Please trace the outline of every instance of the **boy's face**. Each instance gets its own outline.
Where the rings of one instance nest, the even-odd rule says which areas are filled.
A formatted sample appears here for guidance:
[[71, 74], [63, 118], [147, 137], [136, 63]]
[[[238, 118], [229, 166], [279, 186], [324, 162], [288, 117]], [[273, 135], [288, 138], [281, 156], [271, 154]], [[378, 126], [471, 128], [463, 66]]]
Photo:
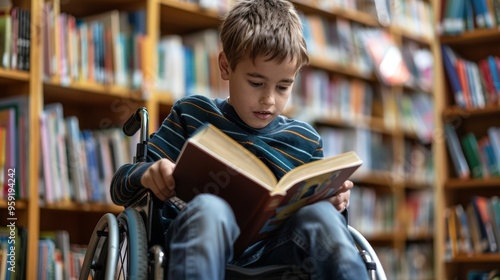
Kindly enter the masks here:
[[221, 77], [229, 82], [229, 93], [230, 97], [229, 102], [234, 108], [240, 118], [249, 126], [255, 128], [262, 128], [266, 126], [280, 114], [281, 114], [290, 96], [293, 84], [298, 69], [296, 63], [287, 61], [280, 64], [273, 60], [268, 61], [263, 57], [259, 57], [254, 61], [247, 57], [240, 61], [234, 69], [231, 69], [224, 53], [219, 54], [219, 65], [221, 72]]

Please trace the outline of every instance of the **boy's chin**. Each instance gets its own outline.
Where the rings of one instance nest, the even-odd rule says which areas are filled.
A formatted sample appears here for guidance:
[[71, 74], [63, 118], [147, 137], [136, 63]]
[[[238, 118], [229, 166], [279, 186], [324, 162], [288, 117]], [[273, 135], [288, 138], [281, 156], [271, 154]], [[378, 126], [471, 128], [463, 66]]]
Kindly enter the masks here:
[[265, 127], [271, 123], [274, 118], [270, 119], [268, 119], [264, 121], [265, 120], [254, 120], [250, 122], [246, 122], [247, 125], [255, 129], [261, 129]]

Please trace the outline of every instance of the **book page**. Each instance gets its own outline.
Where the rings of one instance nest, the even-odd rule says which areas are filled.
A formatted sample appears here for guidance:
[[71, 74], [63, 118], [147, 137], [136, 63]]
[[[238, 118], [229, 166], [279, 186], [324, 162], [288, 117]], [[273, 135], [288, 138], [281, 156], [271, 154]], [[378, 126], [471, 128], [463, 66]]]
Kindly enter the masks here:
[[283, 176], [275, 189], [274, 193], [284, 193], [290, 188], [294, 185], [301, 181], [327, 173], [329, 173], [333, 171], [355, 166], [359, 167], [362, 163], [362, 161], [355, 152], [347, 152], [342, 154], [326, 158], [319, 160], [297, 167]]

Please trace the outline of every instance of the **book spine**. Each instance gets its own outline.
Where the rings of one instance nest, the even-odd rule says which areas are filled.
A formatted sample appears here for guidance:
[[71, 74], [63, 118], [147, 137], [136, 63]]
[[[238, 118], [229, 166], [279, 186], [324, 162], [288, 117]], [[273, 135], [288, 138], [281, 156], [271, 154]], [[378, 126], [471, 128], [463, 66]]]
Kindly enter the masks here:
[[444, 67], [449, 81], [451, 85], [455, 100], [455, 102], [459, 107], [464, 108], [466, 107], [465, 99], [463, 93], [462, 87], [459, 80], [457, 71], [454, 65], [454, 60], [451, 58], [454, 58], [453, 52], [447, 45], [442, 45], [441, 47]]
[[473, 178], [483, 178], [484, 174], [483, 172], [483, 168], [479, 154], [479, 150], [476, 136], [470, 132], [462, 137], [461, 142], [464, 153], [468, 163], [471, 170], [471, 174]]
[[449, 152], [457, 174], [459, 178], [465, 179], [470, 177], [470, 170], [466, 160], [462, 149], [455, 129], [452, 125], [447, 123], [445, 126], [445, 131], [447, 144]]

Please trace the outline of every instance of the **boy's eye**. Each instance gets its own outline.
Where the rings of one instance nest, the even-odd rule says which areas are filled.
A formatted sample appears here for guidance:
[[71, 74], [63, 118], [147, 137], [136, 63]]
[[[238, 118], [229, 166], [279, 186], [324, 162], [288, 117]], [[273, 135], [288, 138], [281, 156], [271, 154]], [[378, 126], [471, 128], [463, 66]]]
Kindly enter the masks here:
[[249, 81], [249, 84], [253, 87], [258, 87], [262, 85], [262, 83]]
[[277, 89], [281, 91], [284, 91], [288, 89], [288, 86], [277, 86]]

